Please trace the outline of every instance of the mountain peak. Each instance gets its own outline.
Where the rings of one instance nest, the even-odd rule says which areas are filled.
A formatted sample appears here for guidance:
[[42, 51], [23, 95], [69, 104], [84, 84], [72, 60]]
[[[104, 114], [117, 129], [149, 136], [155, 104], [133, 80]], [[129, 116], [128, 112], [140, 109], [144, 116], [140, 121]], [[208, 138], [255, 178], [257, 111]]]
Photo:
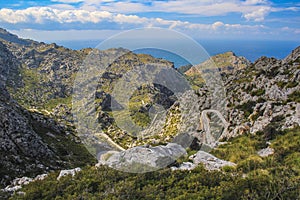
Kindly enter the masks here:
[[18, 36], [11, 33], [6, 30], [7, 29], [0, 28], [0, 41], [9, 42], [11, 42], [19, 45], [23, 45], [27, 46], [32, 44], [33, 43], [35, 42], [32, 40], [26, 39], [22, 39], [18, 37]]
[[[224, 53], [215, 55], [211, 57], [211, 60], [215, 63], [216, 67], [220, 69], [220, 71], [230, 71], [244, 68], [250, 65], [252, 63], [244, 57], [240, 56], [236, 56], [234, 52], [230, 51]], [[196, 72], [198, 72], [198, 70], [195, 70], [193, 66], [192, 68], [185, 72], [186, 75], [192, 75]], [[200, 64], [201, 65], [206, 65], [208, 61], [206, 61]]]
[[300, 46], [299, 46], [293, 50], [283, 61], [285, 63], [298, 62], [296, 61], [300, 62]]

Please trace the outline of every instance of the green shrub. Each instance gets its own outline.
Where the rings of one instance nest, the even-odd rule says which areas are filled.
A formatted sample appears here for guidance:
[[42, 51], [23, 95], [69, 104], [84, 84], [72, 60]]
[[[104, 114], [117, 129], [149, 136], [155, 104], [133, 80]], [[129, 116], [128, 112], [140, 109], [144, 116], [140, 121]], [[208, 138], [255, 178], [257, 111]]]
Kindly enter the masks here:
[[265, 90], [263, 89], [258, 89], [256, 90], [251, 92], [251, 96], [261, 96], [265, 94]]
[[223, 144], [211, 152], [220, 158], [237, 162], [237, 168], [233, 167], [223, 167], [221, 171], [207, 171], [202, 164], [190, 171], [172, 171], [169, 169], [163, 169], [158, 171], [141, 174], [132, 174], [114, 170], [105, 166], [99, 168], [91, 167], [86, 167], [74, 177], [67, 176], [57, 181], [58, 172], [52, 173], [44, 180], [33, 182], [27, 185], [22, 190], [27, 194], [23, 196], [16, 194], [10, 199], [111, 199], [202, 199], [260, 199], [264, 200], [273, 199], [298, 199], [300, 195], [300, 174], [299, 170], [300, 134], [300, 128], [295, 128], [284, 132], [273, 139], [271, 147], [275, 149], [275, 154], [264, 158], [257, 156], [257, 150], [265, 147], [263, 135], [245, 135], [230, 139], [227, 144]]
[[248, 118], [253, 111], [254, 107], [256, 104], [256, 102], [254, 101], [249, 101], [245, 103], [237, 106], [236, 108], [244, 112], [245, 117]]
[[292, 93], [293, 94], [288, 95], [288, 102], [295, 102], [300, 103], [300, 91], [297, 90]]

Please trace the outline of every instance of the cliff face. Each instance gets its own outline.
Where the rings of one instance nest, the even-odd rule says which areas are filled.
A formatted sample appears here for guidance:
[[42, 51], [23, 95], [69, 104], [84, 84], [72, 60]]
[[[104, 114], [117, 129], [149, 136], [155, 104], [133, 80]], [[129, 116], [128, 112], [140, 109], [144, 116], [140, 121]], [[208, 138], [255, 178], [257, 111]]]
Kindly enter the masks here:
[[262, 57], [256, 61], [253, 65], [228, 75], [225, 78], [228, 97], [228, 107], [229, 115], [228, 117], [231, 122], [230, 130], [232, 130], [232, 134], [242, 133], [246, 128], [252, 133], [260, 131], [265, 133], [269, 137], [277, 131], [283, 130], [289, 128], [299, 125], [299, 110], [300, 106], [299, 95], [299, 75], [300, 71], [299, 58], [299, 47], [283, 60], [278, 60], [271, 58]]
[[26, 175], [32, 175], [44, 173], [51, 170], [81, 165], [85, 165], [92, 162], [93, 158], [83, 146], [78, 138], [74, 135], [74, 131], [66, 126], [58, 124], [55, 120], [36, 112], [32, 110], [27, 110], [20, 106], [11, 96], [7, 90], [8, 85], [16, 87], [21, 86], [20, 79], [16, 75], [20, 69], [17, 60], [4, 44], [0, 42], [0, 70], [1, 74], [0, 79], [0, 150], [1, 159], [0, 172], [1, 176], [0, 185], [7, 185], [13, 178]]

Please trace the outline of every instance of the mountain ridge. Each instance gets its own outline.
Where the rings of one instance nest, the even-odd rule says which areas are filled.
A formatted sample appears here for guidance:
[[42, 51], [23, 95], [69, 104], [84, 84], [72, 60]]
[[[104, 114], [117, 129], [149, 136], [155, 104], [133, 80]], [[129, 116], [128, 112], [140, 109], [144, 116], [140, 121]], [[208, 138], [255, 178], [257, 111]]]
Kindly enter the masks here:
[[[5, 36], [0, 43], [0, 103], [3, 113], [0, 118], [1, 135], [2, 148], [1, 153], [4, 157], [1, 171], [2, 185], [6, 185], [12, 178], [29, 174], [34, 175], [68, 167], [74, 167], [95, 161], [77, 137], [71, 110], [72, 91], [74, 78], [83, 60], [93, 49], [72, 50], [53, 44], [29, 42], [23, 45], [22, 39], [9, 35], [9, 41], [5, 41]], [[226, 107], [224, 118], [229, 123], [227, 135], [223, 140], [247, 140], [247, 134], [257, 137], [261, 134], [264, 139], [252, 139], [261, 147], [266, 147], [267, 143], [281, 135], [286, 129], [297, 128], [300, 124], [300, 100], [299, 95], [300, 68], [299, 64], [300, 46], [281, 61], [274, 58], [261, 57], [253, 63], [242, 57], [237, 57], [233, 52], [229, 52], [211, 57], [221, 74], [227, 95], [225, 99]], [[181, 113], [178, 108], [179, 102], [168, 89], [154, 84], [144, 84], [136, 90], [130, 100], [130, 115], [137, 124], [147, 127], [151, 120], [149, 113], [151, 106], [155, 104], [161, 104], [166, 109], [167, 121], [156, 121], [147, 134], [155, 133], [161, 126], [161, 122], [165, 123], [158, 137], [154, 137], [144, 141], [140, 141], [118, 127], [111, 114], [111, 99], [113, 87], [121, 77], [136, 66], [143, 66], [150, 62], [173, 68], [172, 62], [154, 58], [148, 55], [138, 55], [129, 51], [112, 63], [100, 79], [100, 83], [95, 91], [96, 119], [106, 135], [124, 148], [130, 148], [149, 143], [153, 146], [164, 145], [172, 141], [178, 131], [186, 132], [197, 139], [189, 151], [196, 151], [203, 147], [206, 131], [200, 119], [202, 112], [211, 108], [213, 95], [203, 81], [201, 74], [197, 74], [194, 67], [185, 72], [185, 76], [194, 89], [183, 95], [180, 103], [184, 105], [195, 105], [188, 113]], [[211, 131], [215, 137], [225, 128], [220, 125], [218, 117], [211, 113], [208, 117], [210, 123], [215, 123]], [[240, 160], [231, 160], [223, 154], [221, 147], [211, 151], [222, 158], [237, 162], [238, 166], [242, 165]], [[100, 55], [113, 53], [116, 49], [103, 51], [97, 50]], [[255, 157], [247, 157], [251, 162], [264, 162]], [[181, 116], [188, 116], [184, 122], [181, 121]], [[0, 37], [8, 33], [1, 31]], [[299, 165], [294, 164], [297, 171]], [[43, 160], [45, 156], [51, 159]], [[7, 173], [12, 176], [6, 178]], [[13, 126], [18, 123], [18, 127]]]

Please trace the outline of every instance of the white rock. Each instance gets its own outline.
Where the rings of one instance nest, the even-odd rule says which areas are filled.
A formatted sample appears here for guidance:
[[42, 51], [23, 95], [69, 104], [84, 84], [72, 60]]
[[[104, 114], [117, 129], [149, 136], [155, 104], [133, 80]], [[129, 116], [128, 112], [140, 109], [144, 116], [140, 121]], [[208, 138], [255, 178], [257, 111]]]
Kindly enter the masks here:
[[193, 160], [193, 163], [197, 165], [200, 163], [203, 163], [206, 169], [209, 170], [218, 170], [223, 167], [226, 166], [236, 166], [236, 164], [228, 161], [222, 160], [214, 156], [213, 155], [203, 151], [198, 151], [197, 153], [191, 156], [190, 157], [191, 160]]
[[[166, 167], [170, 164], [172, 164], [175, 160], [181, 156], [186, 155], [186, 151], [181, 145], [174, 143], [169, 143], [166, 145], [162, 145], [153, 147], [139, 146], [120, 152], [112, 154], [112, 155], [104, 160], [99, 160], [99, 166], [104, 164], [116, 169], [128, 172], [139, 173], [147, 172], [152, 171]], [[105, 156], [101, 156], [102, 158]]]
[[274, 154], [274, 149], [269, 147], [262, 149], [257, 152], [258, 155], [262, 157], [266, 157], [270, 155]]
[[42, 175], [37, 175], [34, 179], [34, 181], [40, 180], [44, 180], [48, 175], [49, 174], [40, 174]]
[[57, 180], [61, 180], [59, 179], [65, 176], [70, 175], [74, 176], [77, 172], [81, 171], [81, 168], [78, 167], [78, 168], [67, 170], [61, 170], [59, 176], [58, 175]]
[[11, 192], [12, 193], [16, 191], [21, 189], [22, 187], [18, 185], [19, 186], [8, 186], [2, 190], [5, 192]]
[[28, 177], [21, 177], [23, 178], [18, 178], [14, 179], [12, 183], [14, 183], [11, 185], [17, 186], [18, 185], [23, 186], [21, 185], [26, 185], [33, 181], [33, 179]]
[[38, 175], [34, 178], [24, 177], [14, 179], [11, 183], [11, 185], [8, 185], [6, 188], [2, 189], [2, 191], [7, 192], [14, 192], [21, 189], [22, 187], [23, 186], [29, 184], [31, 182], [39, 180], [43, 180], [49, 175], [47, 174], [40, 174], [42, 175]]
[[171, 167], [171, 170], [190, 170], [194, 169], [197, 165], [193, 164], [195, 163], [188, 162], [184, 162], [178, 167]]

